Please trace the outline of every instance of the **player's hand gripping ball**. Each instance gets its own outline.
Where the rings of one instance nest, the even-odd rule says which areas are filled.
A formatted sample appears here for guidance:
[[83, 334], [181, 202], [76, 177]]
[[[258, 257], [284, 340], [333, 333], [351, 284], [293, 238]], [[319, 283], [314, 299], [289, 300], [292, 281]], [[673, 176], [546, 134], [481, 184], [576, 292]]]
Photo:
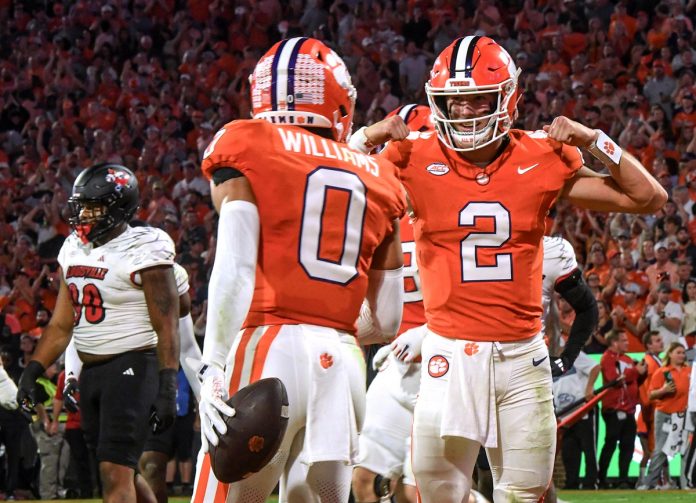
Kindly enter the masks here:
[[288, 424], [288, 397], [284, 384], [278, 378], [266, 378], [255, 382], [241, 389], [226, 402], [236, 413], [232, 416], [223, 416], [227, 427], [226, 433], [220, 435], [217, 445], [210, 445], [209, 450], [212, 469], [217, 479], [225, 484], [239, 481], [260, 470], [269, 463], [280, 447]]

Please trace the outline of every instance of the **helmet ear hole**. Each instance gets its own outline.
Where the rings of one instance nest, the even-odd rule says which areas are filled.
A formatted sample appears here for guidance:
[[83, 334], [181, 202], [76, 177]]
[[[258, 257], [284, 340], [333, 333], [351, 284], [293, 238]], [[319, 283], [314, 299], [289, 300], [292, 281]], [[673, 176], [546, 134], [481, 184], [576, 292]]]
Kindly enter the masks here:
[[340, 105], [339, 108], [340, 113], [342, 117], [346, 117], [348, 114], [348, 110], [344, 107], [346, 106]]

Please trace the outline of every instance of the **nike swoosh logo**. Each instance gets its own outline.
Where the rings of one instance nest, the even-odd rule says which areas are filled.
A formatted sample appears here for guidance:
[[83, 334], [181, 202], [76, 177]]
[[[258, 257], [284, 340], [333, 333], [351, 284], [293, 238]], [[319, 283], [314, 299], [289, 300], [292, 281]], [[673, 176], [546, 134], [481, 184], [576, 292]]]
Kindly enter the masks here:
[[539, 165], [539, 163], [537, 163], [529, 167], [525, 168], [518, 167], [517, 170], [518, 174], [523, 174], [533, 169]]
[[533, 358], [533, 362], [532, 362], [535, 367], [540, 365], [543, 361], [547, 359], [547, 355], [539, 360]]

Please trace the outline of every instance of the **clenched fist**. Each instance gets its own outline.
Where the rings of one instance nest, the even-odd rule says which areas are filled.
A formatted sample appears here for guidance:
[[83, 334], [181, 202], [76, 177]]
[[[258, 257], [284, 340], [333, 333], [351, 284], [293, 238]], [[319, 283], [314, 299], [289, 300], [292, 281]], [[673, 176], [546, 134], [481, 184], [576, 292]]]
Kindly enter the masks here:
[[396, 115], [380, 121], [367, 127], [364, 132], [365, 136], [372, 146], [376, 146], [388, 142], [386, 141], [394, 140], [398, 141], [406, 138], [410, 132], [408, 127], [400, 116]]
[[559, 116], [554, 119], [550, 125], [544, 125], [543, 130], [548, 133], [548, 137], [552, 139], [568, 145], [584, 148], [591, 146], [598, 136], [598, 132], [578, 122], [572, 120], [564, 116]]

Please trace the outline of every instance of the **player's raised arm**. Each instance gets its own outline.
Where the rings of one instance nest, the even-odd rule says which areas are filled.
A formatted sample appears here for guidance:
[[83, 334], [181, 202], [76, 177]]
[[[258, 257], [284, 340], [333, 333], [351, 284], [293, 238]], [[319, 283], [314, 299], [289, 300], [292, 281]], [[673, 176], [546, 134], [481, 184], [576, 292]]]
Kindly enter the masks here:
[[[75, 314], [66, 283], [62, 279], [56, 302], [56, 307], [48, 324], [45, 328], [32, 358], [23, 372], [18, 384], [17, 401], [25, 410], [32, 410], [35, 404], [35, 397], [34, 390], [36, 381], [45, 371], [65, 350], [71, 338]], [[63, 278], [62, 271], [59, 277]]]
[[663, 206], [668, 197], [666, 191], [635, 157], [623, 150], [603, 132], [592, 129], [562, 116], [556, 118], [551, 124], [543, 127], [551, 139], [569, 145], [583, 148], [600, 160], [609, 170], [610, 176], [585, 176], [582, 171], [566, 183], [561, 195], [574, 204], [597, 211], [612, 211], [636, 213], [653, 213]]
[[235, 337], [246, 317], [253, 297], [259, 243], [260, 225], [259, 215], [251, 185], [240, 172], [232, 168], [219, 168], [212, 174], [211, 196], [219, 216], [216, 256], [209, 283], [208, 308], [208, 320], [203, 351], [203, 369], [200, 409], [204, 448], [207, 449], [207, 441], [217, 446], [218, 438], [217, 433], [225, 433], [227, 428], [219, 414], [233, 415], [235, 411], [224, 403], [226, 396], [224, 381], [225, 363]]

